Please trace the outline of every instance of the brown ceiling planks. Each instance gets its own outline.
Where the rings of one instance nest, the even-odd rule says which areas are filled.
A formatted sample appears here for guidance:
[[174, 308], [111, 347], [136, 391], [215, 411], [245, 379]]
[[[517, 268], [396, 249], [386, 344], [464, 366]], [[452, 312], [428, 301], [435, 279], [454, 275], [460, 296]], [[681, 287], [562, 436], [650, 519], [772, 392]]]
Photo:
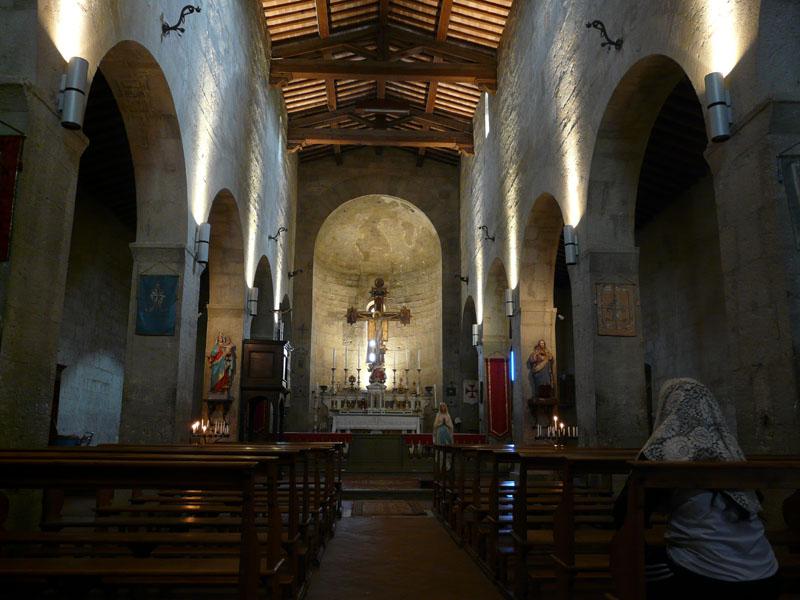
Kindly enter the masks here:
[[[474, 113], [482, 90], [493, 90], [496, 83], [496, 50], [513, 0], [262, 0], [263, 12], [272, 41], [271, 81], [281, 85], [293, 134], [309, 132], [309, 139], [290, 142], [293, 150], [302, 149], [302, 160], [332, 155], [339, 161], [345, 152], [362, 145], [394, 145], [424, 155], [451, 164], [457, 164], [459, 152], [470, 152], [473, 143], [465, 144], [463, 135], [471, 136]], [[393, 102], [405, 107], [403, 114], [364, 111], [369, 102]]]

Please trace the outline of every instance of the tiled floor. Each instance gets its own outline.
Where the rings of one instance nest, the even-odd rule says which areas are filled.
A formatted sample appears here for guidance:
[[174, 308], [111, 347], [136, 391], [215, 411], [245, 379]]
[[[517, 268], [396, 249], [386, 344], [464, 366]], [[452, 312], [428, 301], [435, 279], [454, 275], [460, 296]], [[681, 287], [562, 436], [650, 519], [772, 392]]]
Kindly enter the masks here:
[[457, 546], [435, 518], [427, 516], [407, 516], [403, 517], [345, 517], [338, 522], [335, 536], [328, 544], [321, 561], [321, 567], [312, 577], [307, 600], [354, 600], [358, 598], [375, 598], [383, 600], [500, 600], [502, 596], [463, 550]]

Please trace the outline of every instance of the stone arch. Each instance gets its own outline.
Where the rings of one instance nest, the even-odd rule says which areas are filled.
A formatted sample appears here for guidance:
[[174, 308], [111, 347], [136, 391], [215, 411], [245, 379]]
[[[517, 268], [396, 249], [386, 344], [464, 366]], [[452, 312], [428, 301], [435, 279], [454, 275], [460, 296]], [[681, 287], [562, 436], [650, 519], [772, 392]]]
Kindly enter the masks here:
[[151, 242], [184, 244], [194, 242], [193, 222], [188, 201], [186, 172], [180, 126], [170, 88], [163, 71], [155, 58], [145, 47], [135, 41], [127, 40], [118, 43], [109, 50], [100, 62], [98, 67], [109, 83], [124, 120], [129, 142], [136, 180], [137, 198], [137, 243]]
[[253, 286], [259, 290], [258, 305], [258, 311], [251, 321], [250, 338], [267, 339], [274, 339], [276, 327], [276, 318], [274, 310], [274, 291], [271, 266], [267, 257], [262, 255], [257, 266]]
[[[229, 190], [223, 188], [214, 198], [208, 219], [211, 226], [208, 269], [209, 289], [208, 320], [205, 349], [205, 357], [210, 354], [220, 334], [227, 337], [236, 350], [234, 378], [229, 392], [230, 402], [226, 417], [231, 426], [231, 436], [234, 440], [238, 436], [240, 381], [240, 353], [245, 330], [247, 285], [245, 278], [245, 253], [240, 216], [235, 198]], [[211, 374], [208, 364], [205, 366], [204, 391], [211, 390]], [[207, 416], [213, 419], [225, 416], [218, 412]]]
[[477, 323], [477, 318], [475, 304], [472, 296], [468, 296], [464, 304], [461, 323], [459, 349], [460, 382], [460, 387], [457, 393], [462, 402], [457, 409], [457, 414], [462, 420], [461, 432], [479, 432], [479, 406], [477, 398], [466, 398], [464, 381], [472, 381], [476, 383], [475, 390], [479, 389], [478, 383], [479, 379], [479, 355], [477, 349], [472, 342], [472, 326]]
[[490, 266], [484, 290], [483, 301], [483, 316], [482, 333], [483, 355], [487, 358], [494, 356], [506, 356], [510, 343], [508, 318], [505, 313], [505, 291], [509, 286], [507, 272], [501, 258], [496, 258]]
[[416, 351], [421, 351], [422, 386], [433, 385], [442, 391], [442, 250], [441, 241], [432, 222], [417, 206], [403, 199], [386, 195], [368, 195], [354, 198], [342, 204], [328, 216], [320, 228], [315, 241], [312, 280], [313, 307], [311, 325], [310, 362], [310, 380], [312, 387], [319, 384], [330, 385], [333, 349], [337, 350], [336, 377], [341, 383], [347, 352], [350, 375], [359, 364], [362, 386], [368, 382], [366, 324], [351, 326], [346, 323], [345, 314], [350, 305], [362, 310], [370, 297], [369, 293], [377, 276], [383, 278], [389, 290], [388, 307], [394, 310], [406, 304], [412, 311], [411, 325], [390, 324], [388, 350], [385, 357], [390, 389], [396, 363], [396, 384], [412, 385], [417, 382]]
[[680, 65], [666, 55], [651, 55], [636, 62], [626, 73], [617, 85], [606, 107], [597, 135], [591, 163], [587, 198], [586, 213], [580, 221], [579, 230], [583, 246], [601, 250], [629, 249], [634, 247], [633, 229], [639, 173], [651, 130], [663, 104], [678, 82], [686, 76]]
[[[517, 367], [518, 373], [515, 389], [515, 417], [518, 431], [522, 432], [524, 442], [532, 442], [533, 427], [538, 419], [544, 425], [544, 418], [549, 417], [550, 409], [539, 408], [534, 416], [527, 403], [537, 395], [531, 373], [526, 361], [535, 344], [543, 339], [556, 359], [554, 363], [554, 393], [564, 407], [569, 403], [569, 384], [565, 385], [564, 394], [559, 388], [560, 361], [559, 354], [568, 354], [571, 347], [571, 340], [567, 341], [560, 331], [561, 325], [566, 321], [565, 312], [571, 312], [570, 284], [564, 261], [563, 238], [564, 219], [559, 204], [551, 194], [543, 193], [535, 200], [530, 212], [524, 232], [521, 259], [519, 285], [520, 341], [520, 355]], [[573, 361], [565, 356], [565, 363]], [[560, 341], [565, 347], [562, 353]]]

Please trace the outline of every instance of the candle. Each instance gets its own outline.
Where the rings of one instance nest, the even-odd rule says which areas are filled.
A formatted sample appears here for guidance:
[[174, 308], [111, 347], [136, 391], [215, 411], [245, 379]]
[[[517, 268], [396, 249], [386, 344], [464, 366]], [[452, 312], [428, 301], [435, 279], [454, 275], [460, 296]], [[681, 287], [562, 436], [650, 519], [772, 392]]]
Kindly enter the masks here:
[[408, 369], [410, 368], [410, 364], [409, 351], [410, 350], [406, 349], [406, 369]]
[[393, 369], [396, 370], [397, 366], [397, 352], [395, 349], [393, 352]]
[[345, 363], [344, 367], [346, 371], [348, 368], [348, 349], [349, 348], [345, 347]]
[[417, 351], [417, 369], [420, 370], [421, 368], [421, 351], [419, 348]]
[[336, 369], [336, 348], [333, 348], [332, 355], [332, 368]]

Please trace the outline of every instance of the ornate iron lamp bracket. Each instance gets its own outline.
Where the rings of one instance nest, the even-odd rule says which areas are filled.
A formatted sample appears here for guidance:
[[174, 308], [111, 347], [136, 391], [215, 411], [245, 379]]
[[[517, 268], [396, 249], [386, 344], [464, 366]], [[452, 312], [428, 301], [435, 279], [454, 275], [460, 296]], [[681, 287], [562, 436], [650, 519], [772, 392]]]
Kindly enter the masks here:
[[595, 20], [585, 24], [588, 29], [594, 28], [599, 30], [602, 37], [605, 41], [601, 42], [601, 47], [607, 47], [609, 50], [612, 46], [617, 50], [621, 49], [623, 42], [623, 38], [618, 38], [617, 40], [613, 40], [609, 37], [603, 22], [599, 20]]
[[185, 28], [182, 26], [187, 16], [194, 13], [201, 13], [201, 8], [199, 5], [195, 6], [187, 5], [182, 8], [178, 21], [173, 26], [165, 22], [162, 14], [162, 39], [167, 36], [173, 31], [177, 33], [179, 37], [185, 32]]

